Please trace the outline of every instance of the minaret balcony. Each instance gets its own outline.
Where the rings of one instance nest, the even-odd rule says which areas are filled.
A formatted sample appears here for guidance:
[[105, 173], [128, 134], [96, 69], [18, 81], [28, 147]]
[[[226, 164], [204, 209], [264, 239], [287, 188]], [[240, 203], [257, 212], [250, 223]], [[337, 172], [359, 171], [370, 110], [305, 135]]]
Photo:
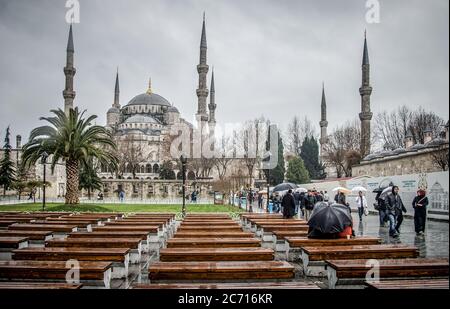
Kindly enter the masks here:
[[373, 113], [371, 112], [363, 112], [359, 114], [359, 116], [361, 121], [368, 121], [372, 120], [373, 116]]
[[197, 70], [199, 74], [207, 74], [209, 70], [209, 66], [205, 64], [201, 64], [197, 66]]
[[205, 89], [197, 89], [197, 96], [200, 97], [208, 97], [209, 93], [209, 91], [206, 87]]
[[76, 69], [73, 67], [65, 67], [64, 70], [65, 75], [75, 75], [76, 73]]
[[328, 123], [329, 125], [328, 121], [321, 121], [320, 123], [320, 127], [328, 127]]
[[371, 95], [373, 90], [374, 89], [370, 86], [364, 86], [360, 88], [359, 91], [362, 96], [365, 95]]

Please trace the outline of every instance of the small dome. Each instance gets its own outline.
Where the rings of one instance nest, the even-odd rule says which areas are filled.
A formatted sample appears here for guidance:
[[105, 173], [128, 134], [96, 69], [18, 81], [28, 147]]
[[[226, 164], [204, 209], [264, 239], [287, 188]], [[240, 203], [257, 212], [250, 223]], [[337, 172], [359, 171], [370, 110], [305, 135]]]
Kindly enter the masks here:
[[424, 145], [424, 147], [437, 147], [443, 145], [449, 142], [445, 142], [447, 141], [445, 140], [441, 138], [438, 138], [434, 139]]
[[131, 100], [127, 105], [127, 106], [138, 105], [159, 105], [164, 106], [171, 107], [171, 104], [166, 99], [159, 95], [154, 93], [144, 93], [139, 95], [138, 95]]
[[120, 114], [120, 110], [117, 108], [113, 107], [109, 109], [107, 113], [109, 114], [116, 113], [116, 114]]
[[406, 153], [407, 151], [406, 149], [402, 148], [398, 148], [392, 152], [395, 152], [393, 153], [398, 155], [399, 154]]
[[145, 123], [156, 124], [160, 124], [160, 122], [154, 118], [150, 116], [139, 115], [135, 115], [126, 119], [124, 123], [130, 124], [131, 123]]
[[168, 112], [178, 113], [179, 115], [179, 111], [175, 106], [171, 106], [168, 110]]
[[425, 145], [421, 144], [416, 144], [409, 148], [409, 150], [416, 151], [420, 150], [425, 148]]

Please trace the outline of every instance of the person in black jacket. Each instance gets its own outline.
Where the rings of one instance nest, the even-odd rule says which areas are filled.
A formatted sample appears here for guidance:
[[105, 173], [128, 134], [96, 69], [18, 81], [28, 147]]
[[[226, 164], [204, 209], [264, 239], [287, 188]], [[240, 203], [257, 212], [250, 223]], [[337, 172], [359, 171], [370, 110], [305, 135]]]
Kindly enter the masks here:
[[389, 232], [391, 237], [397, 238], [400, 233], [400, 226], [403, 220], [403, 212], [406, 212], [406, 209], [399, 194], [399, 186], [393, 186], [392, 191], [389, 195], [385, 198], [386, 202], [388, 218], [389, 218], [390, 228]]
[[286, 219], [291, 219], [295, 214], [295, 209], [296, 207], [294, 197], [291, 190], [290, 189], [286, 195], [285, 194], [282, 200], [283, 216]]
[[415, 211], [414, 217], [415, 231], [418, 236], [420, 236], [424, 235], [426, 222], [427, 211], [427, 207], [429, 203], [428, 197], [426, 195], [426, 191], [424, 190], [420, 190], [417, 192], [417, 196], [413, 199], [412, 205]]

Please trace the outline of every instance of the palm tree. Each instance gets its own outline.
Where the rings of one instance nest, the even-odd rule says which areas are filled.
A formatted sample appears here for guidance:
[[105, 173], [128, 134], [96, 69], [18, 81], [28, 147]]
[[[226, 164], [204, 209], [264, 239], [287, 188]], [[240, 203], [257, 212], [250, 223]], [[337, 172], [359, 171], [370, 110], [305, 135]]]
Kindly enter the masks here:
[[42, 156], [44, 152], [48, 153], [51, 157], [51, 170], [54, 171], [55, 167], [61, 160], [65, 162], [67, 178], [65, 204], [73, 205], [79, 203], [79, 178], [80, 166], [88, 166], [90, 158], [94, 158], [101, 163], [112, 164], [116, 166], [118, 161], [114, 153], [116, 145], [112, 139], [111, 134], [103, 127], [91, 124], [98, 117], [94, 115], [84, 119], [84, 110], [81, 114], [77, 108], [70, 110], [69, 115], [67, 115], [60, 109], [50, 111], [56, 116], [52, 117], [41, 117], [40, 120], [44, 120], [52, 125], [39, 127], [33, 130], [30, 135], [30, 141], [23, 147], [23, 163], [29, 165], [35, 164]]

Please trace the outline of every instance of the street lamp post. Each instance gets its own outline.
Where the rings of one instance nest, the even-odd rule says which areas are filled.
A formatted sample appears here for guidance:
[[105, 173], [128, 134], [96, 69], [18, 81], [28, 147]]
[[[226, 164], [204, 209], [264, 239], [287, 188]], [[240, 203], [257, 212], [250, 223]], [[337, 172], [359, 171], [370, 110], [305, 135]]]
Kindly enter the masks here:
[[271, 157], [272, 155], [270, 151], [269, 151], [265, 154], [263, 162], [264, 161], [268, 162], [267, 163], [267, 172], [268, 170], [267, 177], [267, 194], [266, 211], [270, 210], [269, 209], [269, 205], [270, 191], [270, 172], [271, 168], [270, 167], [270, 163]]
[[45, 210], [46, 202], [46, 166], [48, 155], [45, 151], [42, 155], [41, 160], [42, 165], [43, 163], [43, 201], [42, 208], [43, 212]]
[[187, 157], [183, 155], [182, 155], [180, 159], [182, 166], [182, 179], [183, 183], [182, 190], [183, 197], [182, 198], [182, 215], [184, 219], [186, 215], [186, 200], [185, 202], [186, 194], [186, 171]]

